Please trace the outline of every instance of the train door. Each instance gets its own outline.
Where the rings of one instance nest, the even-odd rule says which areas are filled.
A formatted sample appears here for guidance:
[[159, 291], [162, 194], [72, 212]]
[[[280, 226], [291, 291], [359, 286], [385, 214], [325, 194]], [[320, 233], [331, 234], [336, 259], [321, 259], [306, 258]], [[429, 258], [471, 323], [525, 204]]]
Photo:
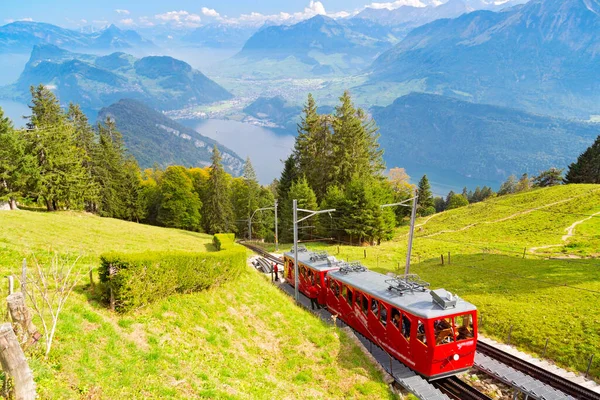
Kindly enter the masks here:
[[432, 352], [431, 348], [432, 346], [432, 333], [430, 328], [427, 323], [428, 321], [417, 317], [413, 317], [411, 322], [412, 324], [412, 332], [410, 341], [411, 349], [411, 359], [416, 362], [416, 370], [423, 372], [428, 371], [430, 367], [430, 360]]
[[387, 341], [387, 337], [386, 330], [379, 317], [381, 304], [379, 300], [372, 297], [369, 304], [369, 309], [367, 313], [368, 328], [375, 342], [381, 345]]
[[315, 270], [315, 281], [317, 286], [318, 292], [318, 303], [322, 305], [326, 304], [326, 293], [325, 278], [326, 272], [322, 271]]
[[355, 291], [354, 310], [354, 314], [356, 317], [357, 324], [356, 328], [364, 335], [371, 338], [371, 335], [368, 328], [367, 314], [368, 310], [368, 297], [363, 293], [357, 290]]
[[390, 346], [400, 354], [408, 359], [411, 360], [410, 343], [410, 338], [411, 322], [408, 316], [395, 307], [390, 307], [390, 322], [387, 329], [387, 335]]
[[299, 290], [302, 292], [306, 294], [308, 286], [308, 282], [310, 282], [309, 277], [309, 272], [311, 272], [311, 270], [304, 265], [299, 263]]
[[326, 281], [327, 283], [327, 291], [326, 302], [327, 306], [331, 312], [335, 315], [340, 315], [340, 284], [334, 279], [328, 277]]
[[294, 275], [294, 264], [293, 260], [289, 259], [286, 259], [285, 276], [286, 281], [292, 286], [296, 285], [295, 284]]
[[343, 283], [341, 290], [340, 307], [340, 316], [341, 314], [348, 325], [355, 326], [355, 319], [353, 313], [353, 301], [354, 293], [352, 288], [344, 284]]

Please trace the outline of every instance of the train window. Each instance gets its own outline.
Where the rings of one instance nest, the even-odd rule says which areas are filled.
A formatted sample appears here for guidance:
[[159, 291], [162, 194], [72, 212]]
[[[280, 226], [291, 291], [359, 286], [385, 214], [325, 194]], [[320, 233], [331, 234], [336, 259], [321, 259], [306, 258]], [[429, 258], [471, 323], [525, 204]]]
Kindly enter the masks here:
[[391, 311], [391, 321], [394, 327], [395, 325], [396, 329], [400, 329], [400, 313], [396, 308], [392, 308]]
[[355, 294], [355, 304], [358, 309], [359, 306], [361, 301], [361, 297], [362, 297], [361, 293], [357, 291]]
[[423, 344], [427, 344], [426, 332], [424, 323], [420, 320], [418, 321], [417, 332], [417, 340]]
[[352, 306], [353, 293], [351, 289], [349, 287], [347, 290], [346, 299], [349, 305]]
[[436, 341], [436, 345], [446, 344], [454, 342], [455, 328], [452, 318], [445, 318], [434, 321], [434, 329]]
[[321, 278], [319, 273], [318, 272], [314, 272], [314, 276], [316, 285], [320, 287], [321, 285]]
[[304, 277], [306, 276], [307, 270], [305, 266], [301, 266], [300, 271], [300, 275]]
[[340, 286], [337, 281], [333, 281], [333, 290], [336, 297], [338, 297], [340, 293]]
[[466, 314], [456, 317], [455, 320], [457, 328], [457, 341], [464, 340], [474, 338], [473, 319], [471, 314]]
[[410, 340], [411, 320], [405, 315], [403, 313], [402, 318], [402, 334], [406, 339], [410, 341]]
[[379, 314], [379, 303], [376, 299], [372, 299], [371, 302], [371, 312], [376, 316], [380, 315]]
[[363, 294], [361, 299], [362, 301], [361, 306], [362, 304], [362, 311], [366, 316], [369, 307], [368, 306], [368, 298]]
[[347, 296], [347, 287], [344, 285], [342, 285], [341, 288], [341, 293], [343, 298], [346, 298]]
[[387, 309], [385, 305], [383, 304], [381, 304], [380, 318], [380, 322], [385, 326], [387, 325]]

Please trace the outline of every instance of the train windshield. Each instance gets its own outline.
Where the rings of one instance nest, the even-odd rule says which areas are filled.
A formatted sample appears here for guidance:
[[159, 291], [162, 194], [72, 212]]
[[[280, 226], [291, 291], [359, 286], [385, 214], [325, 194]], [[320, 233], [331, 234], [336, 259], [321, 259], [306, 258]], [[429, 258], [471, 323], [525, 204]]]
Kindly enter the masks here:
[[465, 314], [459, 316], [439, 319], [434, 321], [434, 333], [436, 341], [436, 345], [442, 345], [459, 341], [470, 339], [474, 338], [473, 318], [472, 314]]

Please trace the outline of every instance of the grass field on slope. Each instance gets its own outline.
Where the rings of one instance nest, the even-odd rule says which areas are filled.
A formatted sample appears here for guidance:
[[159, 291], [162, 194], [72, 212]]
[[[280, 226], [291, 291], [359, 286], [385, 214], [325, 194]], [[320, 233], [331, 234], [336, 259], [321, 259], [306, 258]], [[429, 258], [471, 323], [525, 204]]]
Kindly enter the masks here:
[[[513, 328], [511, 342], [524, 350], [541, 355], [547, 338], [549, 342], [546, 356], [565, 366], [582, 371], [586, 370], [590, 355], [596, 354], [591, 373], [600, 378], [600, 258], [600, 214], [590, 217], [600, 211], [600, 185], [569, 185], [537, 190], [520, 194], [496, 198], [466, 207], [418, 219], [412, 255], [412, 273], [416, 273], [436, 287], [443, 287], [474, 303], [483, 317], [481, 332], [505, 342], [512, 324]], [[398, 229], [395, 239], [379, 246], [363, 248], [354, 246], [307, 243], [307, 247], [322, 250], [345, 260], [359, 260], [376, 271], [403, 273], [406, 255], [408, 227]], [[579, 221], [570, 237], [563, 240], [567, 228]], [[447, 266], [447, 252], [451, 252], [451, 264]], [[442, 267], [440, 257], [443, 253], [446, 265]], [[570, 253], [582, 259], [566, 258]]]
[[[290, 299], [250, 269], [239, 279], [201, 293], [171, 296], [132, 314], [118, 315], [110, 312], [90, 295], [85, 282], [73, 294], [61, 318], [50, 358], [32, 357], [31, 362], [41, 398], [78, 398], [101, 399], [132, 398], [223, 398], [227, 399], [294, 398], [390, 398], [390, 393], [379, 375], [346, 336], [295, 306]], [[109, 250], [132, 252], [155, 250], [214, 251], [209, 235], [142, 225], [76, 213], [42, 213], [18, 211], [0, 213], [0, 273], [18, 275], [22, 258], [27, 257], [31, 266], [33, 254], [44, 263], [52, 251], [82, 256], [81, 263], [97, 267], [99, 254]], [[1, 285], [4, 296], [6, 285]]]

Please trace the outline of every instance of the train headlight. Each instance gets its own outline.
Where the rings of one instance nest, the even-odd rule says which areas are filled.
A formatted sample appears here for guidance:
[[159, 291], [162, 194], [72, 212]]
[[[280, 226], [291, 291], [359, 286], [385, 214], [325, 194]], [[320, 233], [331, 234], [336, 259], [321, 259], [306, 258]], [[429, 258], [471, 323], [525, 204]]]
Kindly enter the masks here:
[[460, 357], [458, 356], [460, 355], [456, 354], [453, 356], [453, 360], [456, 361], [458, 361]]

